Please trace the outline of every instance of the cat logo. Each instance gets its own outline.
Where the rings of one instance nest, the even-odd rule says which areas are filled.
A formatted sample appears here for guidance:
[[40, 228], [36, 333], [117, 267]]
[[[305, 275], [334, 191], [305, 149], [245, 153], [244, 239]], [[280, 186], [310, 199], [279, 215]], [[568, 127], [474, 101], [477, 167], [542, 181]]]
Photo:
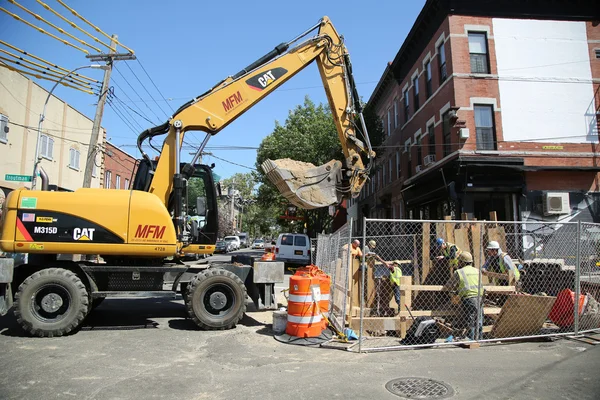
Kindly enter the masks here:
[[278, 79], [283, 76], [288, 72], [285, 68], [278, 67], [258, 74], [245, 81], [252, 89], [256, 90], [261, 91], [269, 86]]
[[77, 241], [93, 241], [93, 239], [95, 228], [74, 228], [73, 235], [73, 239]]

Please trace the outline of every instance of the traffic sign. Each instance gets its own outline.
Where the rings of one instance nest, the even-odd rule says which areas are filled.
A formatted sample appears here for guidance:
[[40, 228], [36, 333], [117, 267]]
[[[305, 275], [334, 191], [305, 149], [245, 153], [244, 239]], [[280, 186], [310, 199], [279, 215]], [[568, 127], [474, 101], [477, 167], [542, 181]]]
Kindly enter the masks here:
[[9, 174], [5, 174], [5, 180], [8, 181], [28, 182], [30, 182], [32, 181], [32, 177], [28, 175], [19, 175]]

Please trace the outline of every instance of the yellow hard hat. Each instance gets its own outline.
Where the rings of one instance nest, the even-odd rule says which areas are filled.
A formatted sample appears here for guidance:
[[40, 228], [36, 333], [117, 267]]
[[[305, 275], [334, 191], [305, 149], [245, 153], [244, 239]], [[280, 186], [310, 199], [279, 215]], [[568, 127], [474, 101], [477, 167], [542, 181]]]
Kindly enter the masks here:
[[462, 252], [458, 257], [458, 260], [462, 262], [468, 263], [472, 263], [473, 261], [472, 253], [464, 251], [466, 252]]

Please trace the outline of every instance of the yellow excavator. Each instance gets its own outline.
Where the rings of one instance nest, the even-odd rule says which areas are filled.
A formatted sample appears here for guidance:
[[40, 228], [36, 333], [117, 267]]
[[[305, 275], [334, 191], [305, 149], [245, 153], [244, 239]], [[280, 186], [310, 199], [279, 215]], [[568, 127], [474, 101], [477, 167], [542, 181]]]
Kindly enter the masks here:
[[[166, 123], [142, 132], [136, 141], [142, 155], [131, 190], [81, 189], [71, 192], [32, 191], [23, 188], [10, 193], [3, 206], [0, 245], [4, 252], [28, 254], [28, 262], [13, 268], [8, 258], [0, 261], [0, 315], [12, 306], [18, 321], [25, 331], [38, 336], [61, 336], [79, 327], [89, 311], [106, 297], [173, 297], [180, 289], [190, 317], [203, 329], [225, 329], [234, 327], [244, 314], [249, 274], [247, 268], [238, 266], [186, 265], [176, 258], [183, 254], [213, 254], [218, 228], [216, 193], [210, 166], [196, 164], [209, 139], [312, 62], [317, 63], [345, 157], [343, 161], [333, 160], [321, 166], [288, 160], [267, 160], [261, 165], [267, 176], [290, 202], [301, 208], [310, 209], [336, 204], [345, 198], [356, 197], [367, 180], [374, 153], [371, 147], [352, 73], [352, 67], [343, 39], [336, 31], [328, 18], [324, 17], [317, 24], [289, 42], [283, 43], [236, 74], [225, 79], [206, 92], [180, 107]], [[179, 155], [187, 131], [204, 131], [206, 135], [190, 163], [182, 163]], [[144, 141], [166, 134], [158, 160], [152, 160], [143, 150]], [[66, 260], [64, 255], [101, 255], [103, 262]], [[190, 200], [187, 184], [198, 179], [202, 193]], [[193, 209], [198, 218], [190, 222], [188, 217]]]

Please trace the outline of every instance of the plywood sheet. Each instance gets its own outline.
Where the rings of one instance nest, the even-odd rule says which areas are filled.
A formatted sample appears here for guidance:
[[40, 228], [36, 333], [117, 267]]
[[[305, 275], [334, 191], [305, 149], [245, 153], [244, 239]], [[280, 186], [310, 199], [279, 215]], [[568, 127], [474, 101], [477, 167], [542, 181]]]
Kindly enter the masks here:
[[481, 224], [474, 224], [470, 227], [472, 246], [472, 253], [474, 261], [474, 267], [479, 268], [483, 265], [484, 260], [482, 260], [482, 251], [481, 228]]
[[460, 249], [463, 251], [467, 251], [471, 253], [472, 254], [473, 253], [470, 246], [469, 242], [468, 233], [468, 228], [466, 227], [462, 227], [454, 230], [455, 241], [454, 242], [458, 247]]
[[496, 241], [499, 243], [502, 250], [506, 251], [507, 247], [506, 246], [506, 236], [504, 227], [499, 226], [495, 227], [489, 227], [487, 228], [487, 232], [488, 242], [491, 241]]
[[509, 296], [506, 302], [503, 306], [499, 316], [491, 332], [491, 336], [495, 338], [504, 338], [535, 335], [539, 333], [543, 325], [547, 319], [548, 315], [557, 297], [549, 296], [541, 296], [519, 295], [514, 294]]

